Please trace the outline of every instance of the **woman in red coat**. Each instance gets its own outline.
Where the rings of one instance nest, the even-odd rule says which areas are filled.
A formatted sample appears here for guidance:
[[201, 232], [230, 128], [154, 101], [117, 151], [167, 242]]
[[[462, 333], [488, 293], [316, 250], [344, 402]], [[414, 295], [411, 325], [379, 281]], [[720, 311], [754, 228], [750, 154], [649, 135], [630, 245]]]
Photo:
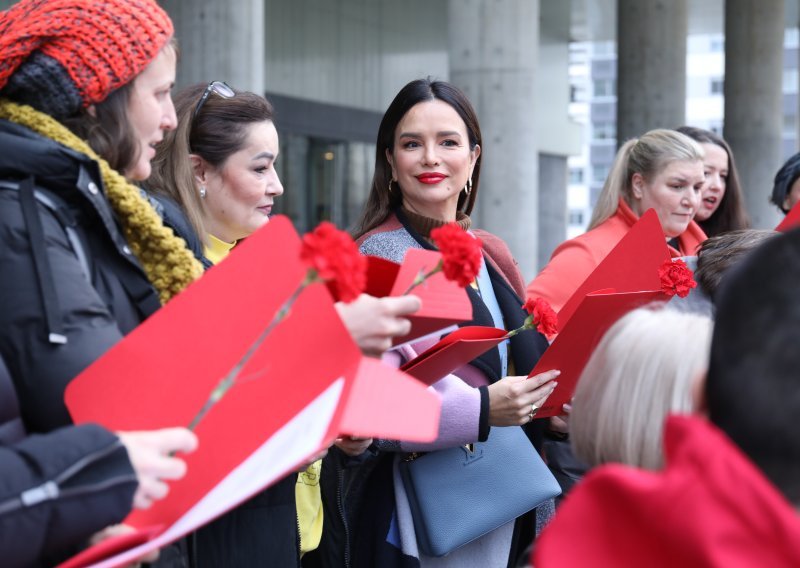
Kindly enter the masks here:
[[657, 214], [673, 257], [695, 254], [697, 247], [706, 239], [706, 235], [693, 219], [699, 207], [704, 179], [703, 150], [695, 141], [677, 131], [658, 129], [626, 142], [618, 152], [595, 208], [587, 233], [563, 243], [555, 250], [549, 263], [529, 285], [527, 291], [529, 297], [543, 297], [557, 311], [622, 238], [646, 210], [653, 208]]

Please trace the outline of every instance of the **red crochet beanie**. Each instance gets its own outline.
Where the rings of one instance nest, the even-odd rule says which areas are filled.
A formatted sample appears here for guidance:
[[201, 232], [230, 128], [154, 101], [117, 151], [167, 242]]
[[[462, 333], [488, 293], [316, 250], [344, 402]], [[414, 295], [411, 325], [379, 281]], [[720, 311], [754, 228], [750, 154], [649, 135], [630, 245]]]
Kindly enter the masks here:
[[81, 108], [103, 101], [111, 92], [131, 81], [149, 64], [173, 35], [173, 24], [165, 11], [152, 0], [23, 0], [4, 12], [0, 12], [0, 92], [18, 100], [25, 98], [13, 94], [26, 91], [46, 100], [43, 106], [54, 105], [55, 109], [39, 108], [54, 115], [75, 113]]

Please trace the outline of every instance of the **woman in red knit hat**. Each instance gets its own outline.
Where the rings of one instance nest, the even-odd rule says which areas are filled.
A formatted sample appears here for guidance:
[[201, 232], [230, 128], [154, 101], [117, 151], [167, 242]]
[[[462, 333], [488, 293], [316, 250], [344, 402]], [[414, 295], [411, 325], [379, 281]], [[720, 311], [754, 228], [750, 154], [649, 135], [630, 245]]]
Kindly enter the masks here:
[[[72, 552], [71, 547], [106, 525], [120, 521], [128, 514], [138, 481], [143, 482], [141, 458], [122, 435], [127, 454], [117, 437], [99, 427], [73, 427], [50, 434], [71, 422], [62, 397], [67, 384], [80, 372], [203, 271], [183, 242], [162, 226], [159, 216], [131, 182], [148, 177], [155, 146], [177, 122], [169, 93], [175, 78], [176, 53], [172, 43], [173, 27], [166, 13], [152, 0], [23, 0], [0, 14], [0, 322], [0, 355], [7, 365], [24, 425], [31, 433], [49, 433], [35, 441], [41, 452], [21, 451], [29, 471], [5, 469], [14, 461], [2, 452], [1, 530], [4, 565], [53, 565]], [[166, 454], [192, 448], [197, 441], [192, 433], [179, 428], [176, 439], [160, 448], [155, 457], [174, 466], [172, 474], [158, 467], [161, 479], [182, 475], [183, 464]], [[8, 510], [9, 503], [31, 500], [27, 488], [49, 487], [42, 505]], [[166, 494], [165, 482], [153, 478], [149, 493], [135, 500], [141, 506]], [[0, 431], [1, 448], [18, 448], [6, 429]], [[83, 497], [59, 499], [69, 488]]]

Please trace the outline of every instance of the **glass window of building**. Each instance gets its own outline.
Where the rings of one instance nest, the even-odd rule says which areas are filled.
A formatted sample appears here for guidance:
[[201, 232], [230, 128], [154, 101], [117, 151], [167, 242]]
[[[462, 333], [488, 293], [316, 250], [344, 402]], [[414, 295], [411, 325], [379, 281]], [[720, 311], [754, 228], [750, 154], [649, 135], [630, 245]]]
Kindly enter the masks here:
[[783, 116], [783, 134], [786, 136], [793, 137], [797, 135], [797, 114], [788, 114]]
[[308, 231], [324, 220], [331, 221], [341, 228], [350, 227], [356, 220], [366, 199], [371, 181], [374, 157], [374, 145], [353, 141], [332, 140], [282, 132], [280, 136], [281, 144], [281, 155], [275, 166], [284, 186], [284, 195], [275, 201], [275, 212], [289, 216], [300, 233]]
[[594, 95], [596, 97], [616, 97], [616, 80], [609, 78], [605, 79], [596, 79], [593, 81]]
[[602, 164], [597, 165], [593, 165], [592, 170], [592, 177], [593, 181], [598, 182], [604, 182], [606, 178], [608, 171], [608, 165]]
[[596, 122], [593, 126], [593, 138], [596, 140], [616, 140], [616, 121], [605, 121], [603, 122]]
[[569, 218], [568, 223], [571, 225], [583, 225], [584, 213], [582, 210], [569, 210]]
[[783, 80], [782, 91], [785, 93], [796, 93], [798, 90], [798, 80], [799, 82], [798, 69], [796, 68], [783, 68]]

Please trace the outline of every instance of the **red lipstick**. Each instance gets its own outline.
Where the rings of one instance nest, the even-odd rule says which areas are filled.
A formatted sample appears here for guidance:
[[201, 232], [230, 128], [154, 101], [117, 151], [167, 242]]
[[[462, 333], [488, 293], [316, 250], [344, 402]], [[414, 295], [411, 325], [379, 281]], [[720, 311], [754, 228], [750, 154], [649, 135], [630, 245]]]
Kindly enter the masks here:
[[447, 176], [443, 174], [439, 173], [432, 172], [430, 173], [423, 173], [415, 177], [422, 183], [427, 184], [437, 184], [444, 180]]

